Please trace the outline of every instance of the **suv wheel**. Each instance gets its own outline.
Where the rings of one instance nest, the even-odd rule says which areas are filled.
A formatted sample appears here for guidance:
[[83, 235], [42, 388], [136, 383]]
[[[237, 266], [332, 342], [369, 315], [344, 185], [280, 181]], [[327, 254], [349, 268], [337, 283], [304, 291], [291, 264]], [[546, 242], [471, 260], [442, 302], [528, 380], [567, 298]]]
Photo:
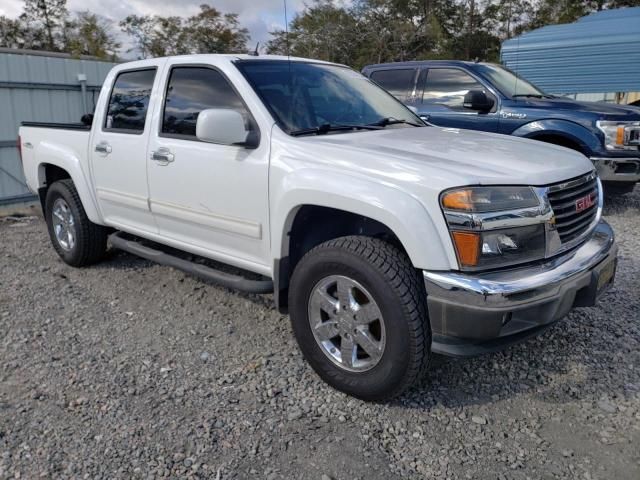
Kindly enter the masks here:
[[426, 367], [430, 353], [430, 331], [426, 311], [426, 295], [418, 273], [405, 254], [386, 242], [368, 237], [350, 236], [328, 241], [309, 251], [297, 264], [290, 283], [289, 300], [292, 327], [303, 354], [319, 376], [336, 389], [365, 400], [384, 400], [398, 395], [417, 380]]

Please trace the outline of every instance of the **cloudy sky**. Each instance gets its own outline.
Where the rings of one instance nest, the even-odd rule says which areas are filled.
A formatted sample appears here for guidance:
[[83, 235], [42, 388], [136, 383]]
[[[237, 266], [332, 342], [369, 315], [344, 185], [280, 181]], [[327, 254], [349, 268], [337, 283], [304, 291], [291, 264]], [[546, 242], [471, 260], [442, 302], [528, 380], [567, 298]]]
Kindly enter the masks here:
[[[278, 28], [284, 28], [284, 4], [282, 0], [128, 0], [67, 0], [67, 6], [70, 11], [88, 10], [112, 20], [115, 24], [129, 14], [147, 15], [180, 16], [188, 16], [198, 12], [200, 3], [208, 3], [224, 13], [238, 13], [241, 24], [250, 30], [251, 38], [250, 44], [254, 45], [258, 41], [263, 45], [269, 38], [268, 32]], [[11, 18], [17, 17], [22, 11], [23, 0], [0, 0], [0, 15], [5, 15]], [[287, 0], [287, 9], [290, 20], [297, 11], [303, 10], [305, 0]], [[119, 38], [124, 44], [127, 39]]]

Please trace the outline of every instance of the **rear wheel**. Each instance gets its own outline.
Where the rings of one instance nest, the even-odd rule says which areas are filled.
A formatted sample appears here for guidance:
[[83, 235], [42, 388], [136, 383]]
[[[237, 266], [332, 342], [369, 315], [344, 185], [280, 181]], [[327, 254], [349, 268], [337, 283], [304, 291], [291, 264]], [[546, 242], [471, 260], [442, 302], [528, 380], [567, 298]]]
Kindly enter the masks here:
[[292, 327], [303, 354], [319, 376], [336, 389], [365, 400], [384, 400], [399, 394], [418, 379], [427, 364], [430, 354], [430, 332], [426, 311], [426, 296], [418, 273], [405, 255], [392, 245], [377, 239], [358, 236], [350, 236], [328, 241], [311, 250], [297, 264], [290, 283], [289, 300]]
[[88, 265], [95, 263], [103, 258], [107, 248], [107, 229], [91, 222], [88, 218], [80, 200], [78, 193], [71, 179], [65, 179], [53, 183], [48, 190], [45, 203], [45, 217], [50, 237], [55, 250], [65, 263], [77, 267]]

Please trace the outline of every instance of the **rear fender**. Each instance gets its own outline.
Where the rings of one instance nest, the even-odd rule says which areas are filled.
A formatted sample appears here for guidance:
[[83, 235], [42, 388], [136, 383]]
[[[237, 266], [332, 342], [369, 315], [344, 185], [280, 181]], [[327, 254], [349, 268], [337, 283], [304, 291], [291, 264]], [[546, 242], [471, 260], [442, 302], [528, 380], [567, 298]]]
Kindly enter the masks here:
[[66, 171], [72, 179], [77, 190], [84, 209], [90, 221], [97, 224], [103, 224], [102, 218], [97, 207], [97, 203], [90, 188], [90, 176], [83, 169], [79, 154], [74, 149], [63, 146], [64, 145], [50, 143], [43, 141], [36, 148], [35, 156], [38, 163], [37, 173], [38, 177], [38, 190], [48, 187], [46, 180], [46, 165], [54, 165]]

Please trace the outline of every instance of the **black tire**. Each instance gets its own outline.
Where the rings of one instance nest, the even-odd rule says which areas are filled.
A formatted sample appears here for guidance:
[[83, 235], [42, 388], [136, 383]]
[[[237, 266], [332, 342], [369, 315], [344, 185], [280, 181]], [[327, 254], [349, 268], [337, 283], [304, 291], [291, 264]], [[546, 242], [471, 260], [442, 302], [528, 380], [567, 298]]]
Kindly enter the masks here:
[[634, 182], [603, 182], [603, 188], [605, 196], [611, 196], [624, 195], [632, 192], [637, 184]]
[[[101, 260], [107, 251], [107, 238], [108, 232], [107, 228], [93, 223], [89, 220], [83, 207], [77, 191], [71, 179], [65, 179], [54, 182], [47, 191], [44, 213], [51, 241], [55, 250], [65, 263], [75, 267], [80, 267], [93, 264]], [[72, 248], [65, 249], [56, 237], [53, 224], [53, 208], [57, 199], [62, 199], [68, 206], [73, 216], [75, 231], [75, 243]]]
[[[431, 335], [426, 306], [426, 294], [419, 274], [405, 254], [390, 244], [378, 239], [359, 236], [347, 236], [328, 241], [310, 250], [296, 266], [290, 282], [289, 297], [290, 315], [294, 334], [306, 359], [321, 378], [335, 388], [355, 397], [369, 401], [382, 401], [397, 396], [421, 377], [427, 366], [430, 355]], [[316, 341], [309, 320], [309, 300], [315, 286], [322, 280], [333, 275], [345, 276], [358, 282], [371, 294], [384, 318], [386, 341], [382, 355], [377, 364], [369, 370], [361, 372], [348, 371], [332, 362]]]

